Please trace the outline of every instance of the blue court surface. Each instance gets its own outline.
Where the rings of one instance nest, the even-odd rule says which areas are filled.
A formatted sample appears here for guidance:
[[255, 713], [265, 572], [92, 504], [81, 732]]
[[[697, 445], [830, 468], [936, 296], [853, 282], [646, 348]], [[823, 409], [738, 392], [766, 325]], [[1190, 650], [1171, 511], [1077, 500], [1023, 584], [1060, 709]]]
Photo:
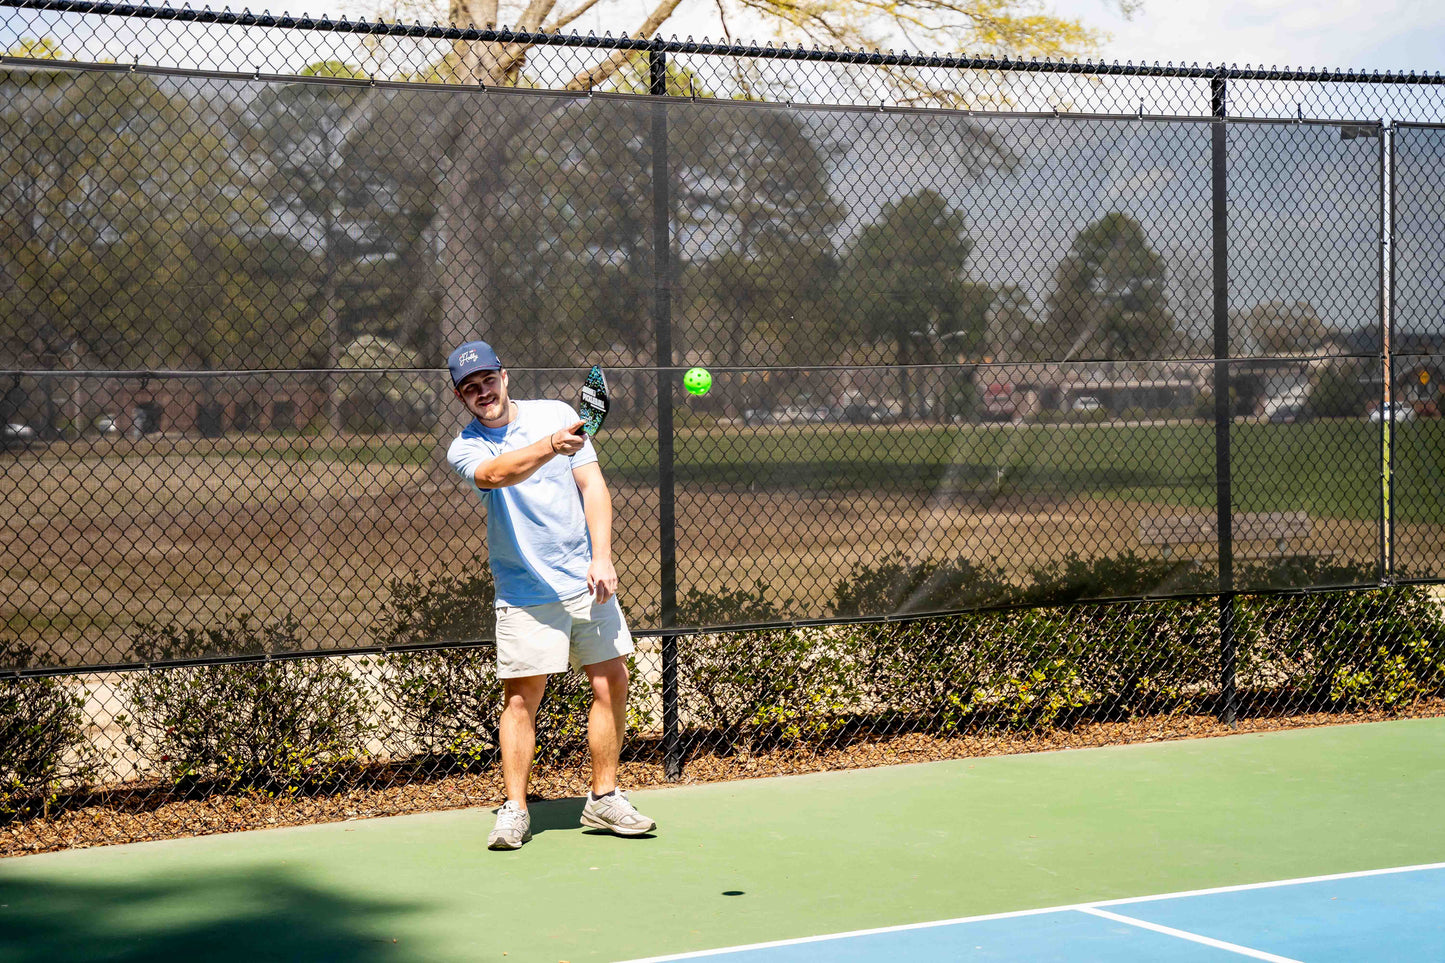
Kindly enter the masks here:
[[858, 963], [865, 961], [1054, 961], [1058, 963], [1170, 961], [1209, 963], [1248, 959], [1293, 963], [1395, 963], [1399, 961], [1445, 961], [1445, 863], [1431, 864], [1039, 909], [649, 958], [638, 963], [708, 958], [753, 963]]

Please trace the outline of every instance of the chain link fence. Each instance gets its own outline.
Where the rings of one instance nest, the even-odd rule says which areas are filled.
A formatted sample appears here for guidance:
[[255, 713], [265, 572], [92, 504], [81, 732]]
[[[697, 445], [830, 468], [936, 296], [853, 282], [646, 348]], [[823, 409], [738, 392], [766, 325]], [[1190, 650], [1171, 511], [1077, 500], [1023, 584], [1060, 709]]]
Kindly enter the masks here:
[[[6, 518], [0, 524], [0, 847], [12, 851], [490, 801], [498, 796], [491, 602], [480, 507], [442, 458], [465, 416], [439, 366], [451, 344], [485, 335], [508, 363], [514, 397], [574, 397], [590, 364], [607, 369], [615, 408], [596, 444], [613, 493], [623, 601], [637, 634], [627, 778], [634, 783], [842, 766], [1439, 711], [1445, 683], [1445, 624], [1434, 594], [1442, 559], [1441, 282], [1441, 77], [969, 60], [337, 22], [77, 2], [4, 5], [0, 389]], [[586, 682], [558, 681], [541, 717], [539, 791], [574, 791], [585, 754]], [[682, 370], [697, 364], [714, 374], [706, 395], [681, 392]]]

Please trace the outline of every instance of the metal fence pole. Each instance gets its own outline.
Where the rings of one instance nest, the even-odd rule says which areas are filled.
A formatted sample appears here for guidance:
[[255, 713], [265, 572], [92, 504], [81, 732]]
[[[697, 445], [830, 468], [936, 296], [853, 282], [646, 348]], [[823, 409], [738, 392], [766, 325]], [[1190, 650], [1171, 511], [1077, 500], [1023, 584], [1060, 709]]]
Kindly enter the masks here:
[[[661, 101], [652, 107], [653, 248], [654, 256], [654, 312], [658, 374], [658, 466], [660, 594], [660, 627], [665, 630], [676, 624], [676, 571], [672, 372], [674, 362], [671, 331], [671, 251], [667, 105]], [[667, 634], [662, 637], [662, 692], [664, 769], [667, 780], [681, 778], [683, 762], [679, 720], [676, 636]], [[649, 53], [649, 94], [660, 97], [667, 95], [666, 52], [656, 48]]]
[[1219, 605], [1218, 619], [1221, 650], [1221, 690], [1220, 719], [1233, 726], [1237, 716], [1236, 694], [1237, 641], [1236, 636], [1236, 600], [1234, 591], [1232, 545], [1231, 436], [1232, 415], [1228, 299], [1227, 133], [1226, 114], [1227, 80], [1222, 72], [1211, 81], [1212, 134], [1213, 296], [1214, 350], [1214, 389], [1215, 403]]
[[1393, 383], [1394, 313], [1393, 309], [1395, 252], [1394, 248], [1395, 204], [1395, 131], [1392, 124], [1386, 123], [1380, 131], [1381, 198], [1380, 305], [1382, 383], [1381, 387], [1380, 452], [1381, 474], [1380, 508], [1381, 514], [1380, 547], [1380, 584], [1390, 584], [1394, 577], [1394, 499], [1392, 471], [1394, 466]]

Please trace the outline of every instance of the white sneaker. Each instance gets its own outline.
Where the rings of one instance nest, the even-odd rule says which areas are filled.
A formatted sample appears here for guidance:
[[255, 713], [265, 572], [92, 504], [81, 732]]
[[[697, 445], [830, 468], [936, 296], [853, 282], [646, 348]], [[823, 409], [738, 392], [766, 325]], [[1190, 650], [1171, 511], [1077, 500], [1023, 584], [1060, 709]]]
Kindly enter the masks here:
[[498, 810], [496, 823], [488, 838], [488, 848], [494, 850], [515, 850], [531, 839], [529, 813], [521, 808], [514, 802], [509, 800]]
[[639, 813], [622, 790], [617, 790], [600, 798], [594, 797], [589, 790], [581, 817], [581, 824], [586, 827], [608, 831], [621, 836], [638, 836], [653, 831], [657, 824], [651, 819]]

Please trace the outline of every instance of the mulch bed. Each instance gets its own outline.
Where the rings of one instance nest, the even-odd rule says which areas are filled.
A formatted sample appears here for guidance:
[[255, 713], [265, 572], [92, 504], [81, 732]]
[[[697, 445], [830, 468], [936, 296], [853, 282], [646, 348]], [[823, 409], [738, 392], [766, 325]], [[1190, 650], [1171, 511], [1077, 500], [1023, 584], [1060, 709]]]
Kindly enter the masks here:
[[[495, 807], [504, 797], [499, 769], [429, 776], [410, 767], [379, 767], [364, 773], [359, 785], [322, 794], [269, 796], [259, 793], [194, 792], [187, 796], [163, 784], [138, 782], [61, 799], [49, 814], [0, 825], [0, 857], [76, 848], [473, 807]], [[690, 752], [680, 783], [667, 782], [656, 740], [637, 740], [620, 767], [623, 786], [633, 789], [996, 755], [1187, 739], [1395, 719], [1445, 716], [1445, 698], [1420, 702], [1405, 713], [1365, 712], [1250, 716], [1231, 727], [1208, 715], [1172, 714], [1114, 722], [1093, 722], [1041, 733], [990, 732], [949, 736], [917, 732], [877, 735], [836, 745], [770, 748], [749, 753], [696, 747]], [[531, 798], [540, 800], [581, 796], [589, 788], [586, 765], [539, 764], [534, 771]], [[484, 834], [491, 826], [490, 814], [478, 813], [477, 831]]]

